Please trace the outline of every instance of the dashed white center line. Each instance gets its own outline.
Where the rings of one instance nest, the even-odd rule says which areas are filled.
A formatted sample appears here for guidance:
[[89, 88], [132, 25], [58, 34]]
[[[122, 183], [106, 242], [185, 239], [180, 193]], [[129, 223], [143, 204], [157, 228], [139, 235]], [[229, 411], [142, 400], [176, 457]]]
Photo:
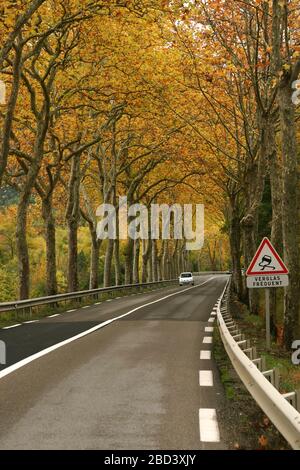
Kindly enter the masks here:
[[212, 409], [200, 408], [199, 411], [199, 416], [200, 438], [200, 442], [220, 442], [220, 436], [217, 418], [216, 410]]
[[1, 328], [3, 329], [9, 329], [14, 328], [20, 326], [21, 326], [21, 322], [20, 324], [16, 324], [9, 326]]
[[48, 316], [48, 318], [51, 318], [59, 316], [61, 314], [55, 314]]
[[199, 373], [199, 382], [200, 386], [211, 387], [213, 386], [213, 374], [211, 370], [200, 370]]
[[200, 359], [203, 360], [210, 360], [211, 358], [211, 351], [207, 350], [201, 350], [200, 353]]
[[212, 327], [205, 327], [205, 332], [213, 332], [214, 330], [214, 328]]
[[214, 338], [211, 337], [204, 337], [203, 339], [203, 343], [206, 344], [210, 344], [212, 343], [212, 339]]

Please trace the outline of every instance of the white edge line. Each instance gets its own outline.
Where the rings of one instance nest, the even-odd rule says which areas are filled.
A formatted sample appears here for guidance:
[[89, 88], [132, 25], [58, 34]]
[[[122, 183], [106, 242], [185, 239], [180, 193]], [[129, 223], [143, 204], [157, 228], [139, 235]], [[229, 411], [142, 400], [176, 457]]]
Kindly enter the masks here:
[[209, 336], [205, 336], [203, 339], [203, 343], [206, 344], [212, 344], [212, 340], [213, 340], [212, 336], [208, 337]]
[[211, 351], [209, 350], [201, 350], [200, 353], [200, 359], [203, 360], [211, 360]]
[[52, 318], [60, 315], [61, 314], [55, 314], [48, 316], [48, 318]]
[[212, 327], [205, 327], [205, 332], [211, 332], [211, 334], [214, 330], [214, 328]]
[[220, 435], [217, 418], [217, 414], [215, 409], [209, 409], [199, 408], [199, 418], [200, 440], [202, 442], [220, 442]]
[[[0, 372], [0, 379], [4, 377], [35, 360], [44, 356], [51, 352], [64, 346], [102, 328], [131, 314], [147, 306], [152, 305], [175, 295], [180, 294], [186, 291], [202, 286], [216, 277], [211, 277], [203, 283], [198, 285], [187, 288], [168, 295], [154, 301], [144, 304], [133, 309], [126, 313], [112, 319], [106, 321], [72, 337], [67, 339], [27, 357], [20, 361], [6, 368]], [[60, 314], [56, 314], [55, 316]]]
[[19, 324], [15, 324], [10, 326], [4, 327], [1, 329], [9, 329], [17, 327], [22, 325], [20, 322]]
[[199, 385], [202, 387], [212, 387], [214, 383], [213, 380], [213, 375], [212, 370], [200, 370], [199, 373]]

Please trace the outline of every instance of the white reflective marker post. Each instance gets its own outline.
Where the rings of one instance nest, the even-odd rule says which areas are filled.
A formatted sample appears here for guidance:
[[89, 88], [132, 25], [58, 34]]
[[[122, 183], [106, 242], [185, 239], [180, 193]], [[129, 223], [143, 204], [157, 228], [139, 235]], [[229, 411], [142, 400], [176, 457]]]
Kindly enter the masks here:
[[261, 243], [249, 266], [246, 273], [247, 279], [247, 288], [265, 288], [265, 306], [266, 328], [266, 346], [269, 350], [271, 346], [270, 321], [270, 288], [285, 287], [289, 285], [288, 269], [271, 243], [268, 238], [264, 238]]

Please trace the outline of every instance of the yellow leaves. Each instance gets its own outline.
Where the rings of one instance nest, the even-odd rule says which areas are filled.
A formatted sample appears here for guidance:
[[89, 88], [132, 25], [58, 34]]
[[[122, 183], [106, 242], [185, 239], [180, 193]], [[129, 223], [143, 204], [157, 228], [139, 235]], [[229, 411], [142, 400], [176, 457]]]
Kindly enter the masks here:
[[293, 53], [292, 58], [294, 60], [295, 60], [300, 58], [300, 50], [297, 50]]
[[283, 67], [282, 67], [285, 72], [289, 72], [291, 69], [291, 65], [287, 64], [284, 64]]

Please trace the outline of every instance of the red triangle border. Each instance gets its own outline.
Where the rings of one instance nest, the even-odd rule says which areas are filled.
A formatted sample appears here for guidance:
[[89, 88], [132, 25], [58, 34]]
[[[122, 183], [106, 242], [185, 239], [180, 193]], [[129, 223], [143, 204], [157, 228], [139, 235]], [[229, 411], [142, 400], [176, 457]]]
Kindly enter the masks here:
[[[248, 276], [261, 275], [279, 275], [288, 274], [289, 272], [287, 268], [279, 255], [268, 238], [266, 236], [262, 241], [249, 266], [246, 272], [247, 277]], [[252, 270], [262, 250], [266, 244], [267, 244], [270, 250], [275, 257], [282, 268], [282, 271], [276, 271], [253, 272]]]

